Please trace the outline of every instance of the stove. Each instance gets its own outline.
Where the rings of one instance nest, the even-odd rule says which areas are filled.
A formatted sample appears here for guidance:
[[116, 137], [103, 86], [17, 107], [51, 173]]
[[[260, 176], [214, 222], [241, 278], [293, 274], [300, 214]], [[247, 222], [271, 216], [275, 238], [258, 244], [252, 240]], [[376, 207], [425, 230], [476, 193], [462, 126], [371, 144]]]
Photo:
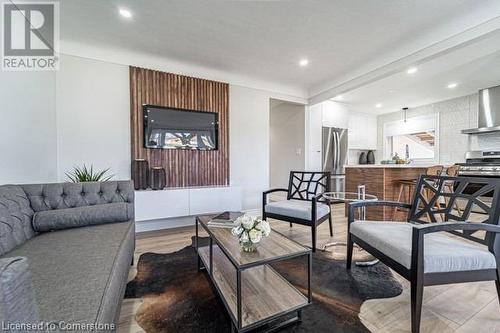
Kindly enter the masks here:
[[466, 153], [466, 163], [458, 163], [458, 176], [477, 177], [500, 177], [500, 151], [471, 151]]

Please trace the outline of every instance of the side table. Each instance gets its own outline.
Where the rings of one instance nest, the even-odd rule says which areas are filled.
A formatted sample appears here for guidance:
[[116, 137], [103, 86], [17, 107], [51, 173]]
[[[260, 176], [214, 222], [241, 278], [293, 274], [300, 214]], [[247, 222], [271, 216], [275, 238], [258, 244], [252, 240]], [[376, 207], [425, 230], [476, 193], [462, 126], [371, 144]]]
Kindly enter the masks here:
[[[365, 185], [361, 185], [357, 187], [357, 192], [344, 192], [340, 191], [334, 192], [327, 192], [323, 193], [322, 197], [330, 202], [345, 202], [345, 203], [349, 202], [372, 201], [376, 201], [379, 199], [374, 195], [366, 194], [366, 189]], [[323, 245], [323, 250], [325, 250], [329, 247], [334, 246], [345, 246], [348, 244], [345, 242], [331, 242]], [[366, 219], [366, 207], [362, 207], [358, 209], [358, 217], [361, 221]], [[376, 259], [371, 261], [365, 262], [356, 262], [356, 265], [361, 266], [370, 266], [376, 264], [380, 260]], [[356, 244], [355, 246], [359, 248]]]

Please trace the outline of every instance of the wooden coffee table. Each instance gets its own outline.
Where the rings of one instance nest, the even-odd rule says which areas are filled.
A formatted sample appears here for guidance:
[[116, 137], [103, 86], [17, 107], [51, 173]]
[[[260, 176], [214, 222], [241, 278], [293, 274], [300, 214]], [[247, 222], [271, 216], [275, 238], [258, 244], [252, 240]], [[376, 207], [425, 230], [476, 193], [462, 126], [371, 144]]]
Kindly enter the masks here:
[[[231, 229], [211, 227], [207, 224], [213, 216], [197, 216], [196, 221], [196, 248], [198, 255], [198, 270], [206, 269], [232, 320], [232, 331], [244, 332], [266, 324], [270, 325], [270, 331], [301, 321], [301, 310], [312, 302], [311, 288], [312, 254], [311, 250], [291, 240], [274, 230], [260, 242], [255, 252], [249, 253], [241, 251], [237, 238], [231, 234]], [[300, 256], [307, 256], [307, 295], [303, 294], [268, 264], [293, 258]], [[209, 234], [209, 245], [202, 246], [199, 241], [199, 225]], [[296, 316], [287, 320], [280, 320], [281, 317], [296, 312]]]

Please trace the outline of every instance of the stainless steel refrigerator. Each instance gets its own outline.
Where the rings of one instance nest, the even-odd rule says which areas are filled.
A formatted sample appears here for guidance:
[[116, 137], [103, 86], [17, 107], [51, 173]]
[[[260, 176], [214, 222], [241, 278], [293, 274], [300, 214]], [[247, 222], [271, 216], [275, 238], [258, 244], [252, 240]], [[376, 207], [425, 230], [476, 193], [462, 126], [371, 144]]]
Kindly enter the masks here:
[[348, 161], [348, 130], [346, 129], [329, 127], [322, 127], [322, 171], [327, 172], [331, 172], [331, 191], [345, 191], [345, 166]]

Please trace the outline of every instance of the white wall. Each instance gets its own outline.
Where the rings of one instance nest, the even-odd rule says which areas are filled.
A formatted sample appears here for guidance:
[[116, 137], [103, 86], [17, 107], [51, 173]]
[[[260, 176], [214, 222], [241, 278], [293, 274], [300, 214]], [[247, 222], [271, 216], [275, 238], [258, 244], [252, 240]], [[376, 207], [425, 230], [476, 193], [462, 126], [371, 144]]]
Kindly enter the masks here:
[[262, 91], [244, 87], [230, 85], [229, 95], [230, 107], [229, 113], [230, 133], [230, 185], [242, 187], [242, 209], [255, 209], [261, 206], [261, 192], [269, 187], [269, 95]]
[[56, 124], [55, 101], [55, 72], [10, 72], [0, 71], [0, 184], [11, 183], [56, 182], [57, 167], [56, 158]]
[[99, 169], [110, 168], [110, 173], [115, 175], [114, 179], [130, 179], [130, 145], [129, 70], [127, 66], [66, 55], [61, 57], [60, 69], [57, 73], [57, 143], [58, 181], [68, 180], [65, 173], [76, 165], [92, 165]]
[[229, 97], [230, 103], [229, 115], [230, 129], [230, 181], [231, 185], [242, 187], [242, 207], [245, 210], [261, 208], [262, 191], [269, 189], [269, 128], [270, 98], [274, 98], [293, 102], [304, 103], [303, 99], [280, 95], [267, 91], [255, 89], [234, 85], [230, 85]]
[[304, 170], [305, 166], [304, 149], [305, 151], [305, 107], [302, 105], [273, 100], [270, 111], [270, 188], [286, 188], [288, 184], [290, 171], [295, 170]]

